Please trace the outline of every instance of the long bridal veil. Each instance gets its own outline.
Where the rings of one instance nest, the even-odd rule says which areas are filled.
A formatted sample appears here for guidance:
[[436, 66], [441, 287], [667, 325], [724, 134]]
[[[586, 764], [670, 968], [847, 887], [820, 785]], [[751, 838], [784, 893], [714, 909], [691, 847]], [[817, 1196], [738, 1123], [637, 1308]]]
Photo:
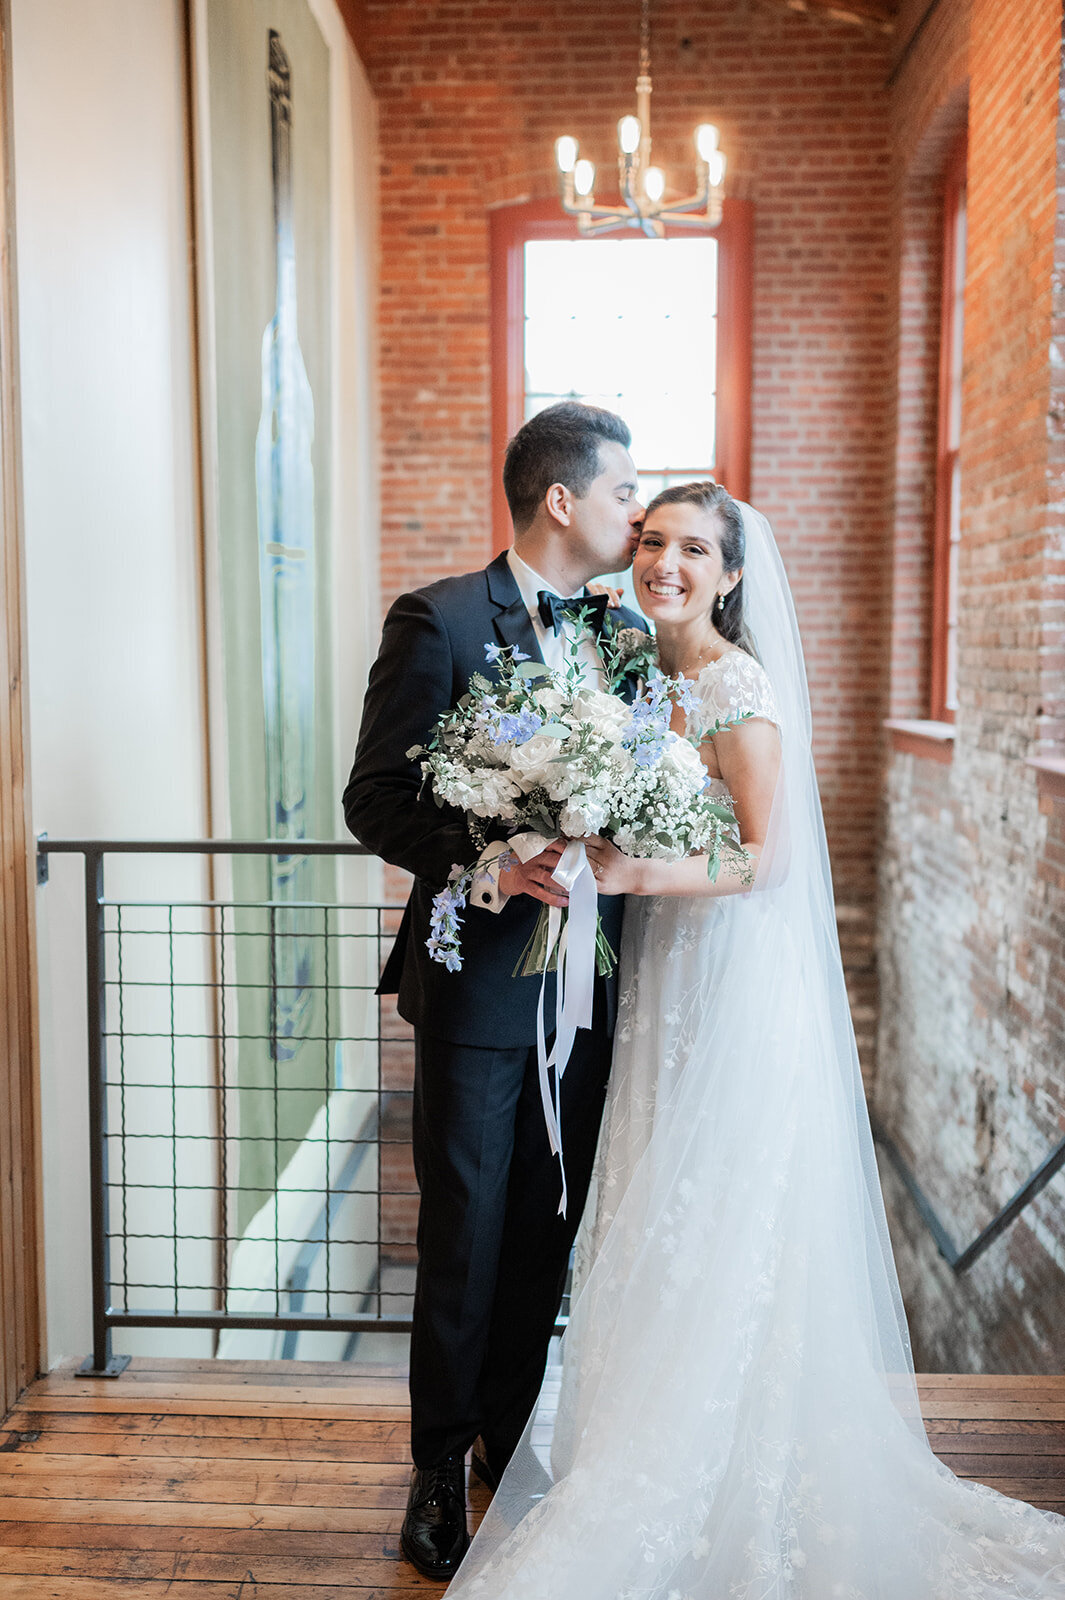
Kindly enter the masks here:
[[798, 631], [783, 567], [767, 520], [746, 506], [745, 614], [779, 712], [782, 760], [770, 831], [753, 892], [724, 899], [630, 901], [622, 952], [623, 996], [595, 1186], [583, 1226], [587, 1259], [558, 1362], [549, 1369], [537, 1409], [448, 1595], [496, 1600], [931, 1600], [1047, 1599], [1065, 1593], [1065, 1520], [957, 1480], [931, 1453], [921, 1425], [905, 1320], [893, 1264], [840, 961], [829, 866], [811, 750], [810, 709]]

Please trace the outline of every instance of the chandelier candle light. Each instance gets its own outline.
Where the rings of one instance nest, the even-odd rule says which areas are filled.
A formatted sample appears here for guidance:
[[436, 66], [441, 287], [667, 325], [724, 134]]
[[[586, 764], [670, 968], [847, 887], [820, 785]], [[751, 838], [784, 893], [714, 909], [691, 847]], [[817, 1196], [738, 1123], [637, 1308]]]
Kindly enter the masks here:
[[665, 176], [661, 168], [651, 164], [650, 99], [652, 88], [650, 65], [650, 0], [642, 0], [641, 11], [639, 71], [636, 84], [637, 114], [622, 116], [617, 127], [620, 206], [597, 205], [594, 199], [595, 167], [591, 161], [579, 158], [578, 141], [567, 134], [556, 140], [555, 148], [563, 210], [577, 217], [580, 234], [590, 237], [623, 228], [639, 229], [648, 237], [664, 238], [666, 225], [703, 230], [716, 228], [721, 221], [726, 160], [718, 145], [718, 129], [704, 122], [695, 129], [698, 193], [674, 204], [664, 204]]

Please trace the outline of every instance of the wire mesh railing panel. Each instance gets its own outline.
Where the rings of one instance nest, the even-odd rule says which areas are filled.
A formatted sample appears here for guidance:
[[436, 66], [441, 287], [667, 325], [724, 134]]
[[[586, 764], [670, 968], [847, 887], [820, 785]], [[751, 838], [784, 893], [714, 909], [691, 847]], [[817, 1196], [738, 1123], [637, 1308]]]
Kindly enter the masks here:
[[[93, 1142], [94, 1366], [103, 1371], [115, 1327], [210, 1328], [217, 1332], [219, 1354], [242, 1354], [249, 1335], [271, 1333], [289, 1355], [306, 1331], [400, 1330], [410, 1322], [417, 1194], [410, 1155], [413, 1052], [410, 1030], [375, 989], [399, 914], [396, 906], [338, 898], [281, 902], [232, 894], [177, 900], [104, 895], [104, 856], [151, 849], [147, 844], [49, 841], [48, 850], [78, 851], [85, 857], [90, 1129]], [[158, 850], [217, 856], [228, 849], [221, 841], [159, 844]], [[335, 866], [320, 859], [363, 851], [314, 844], [322, 884]], [[249, 857], [282, 854], [277, 844], [256, 842], [228, 847]], [[252, 858], [241, 884], [255, 880]]]

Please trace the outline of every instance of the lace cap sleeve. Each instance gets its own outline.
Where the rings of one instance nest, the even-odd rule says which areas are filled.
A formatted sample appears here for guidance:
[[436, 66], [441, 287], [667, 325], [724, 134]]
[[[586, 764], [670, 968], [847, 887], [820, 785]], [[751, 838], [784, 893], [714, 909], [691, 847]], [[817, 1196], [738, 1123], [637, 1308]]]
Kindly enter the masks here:
[[717, 722], [723, 722], [745, 715], [766, 719], [780, 726], [780, 716], [768, 676], [758, 661], [744, 651], [737, 649], [726, 653], [703, 669], [696, 686], [700, 709], [698, 719], [703, 729]]

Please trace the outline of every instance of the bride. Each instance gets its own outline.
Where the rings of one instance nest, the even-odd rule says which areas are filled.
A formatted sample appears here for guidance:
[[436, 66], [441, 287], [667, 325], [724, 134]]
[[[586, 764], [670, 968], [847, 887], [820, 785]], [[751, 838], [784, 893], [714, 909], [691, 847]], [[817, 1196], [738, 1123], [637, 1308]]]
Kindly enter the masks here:
[[629, 895], [621, 960], [621, 1008], [596, 1177], [578, 1245], [578, 1286], [562, 1355], [448, 1595], [458, 1600], [875, 1600], [1045, 1600], [1065, 1594], [1065, 1520], [957, 1479], [931, 1453], [921, 1424], [905, 1321], [888, 1239], [840, 963], [829, 868], [812, 759], [809, 700], [789, 589], [767, 521], [710, 482], [666, 490], [649, 505], [633, 564], [637, 599], [654, 624], [661, 669], [693, 679], [695, 711], [675, 713], [692, 732], [730, 721], [701, 747], [716, 792], [730, 792], [750, 866], [733, 859], [711, 883], [703, 860], [635, 862], [601, 839], [588, 844], [601, 892]]

